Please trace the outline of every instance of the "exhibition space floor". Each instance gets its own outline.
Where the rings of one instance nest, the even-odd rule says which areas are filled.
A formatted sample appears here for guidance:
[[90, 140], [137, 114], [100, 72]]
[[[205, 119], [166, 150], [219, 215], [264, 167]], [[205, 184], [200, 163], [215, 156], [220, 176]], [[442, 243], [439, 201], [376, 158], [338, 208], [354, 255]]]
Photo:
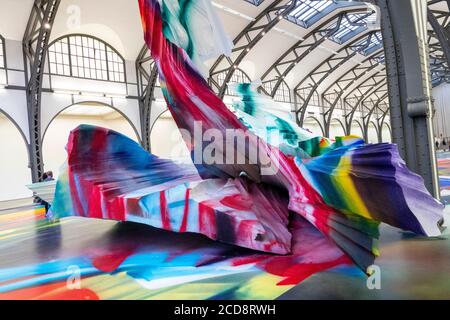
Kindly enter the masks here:
[[[368, 282], [366, 276], [354, 265], [343, 263], [329, 268], [312, 264], [306, 269], [291, 267], [290, 274], [300, 275], [296, 285], [285, 281], [275, 272], [260, 268], [250, 261], [240, 264], [231, 264], [226, 262], [244, 251], [230, 245], [220, 244], [195, 234], [175, 234], [143, 225], [71, 217], [52, 223], [45, 220], [45, 213], [42, 207], [21, 207], [16, 210], [0, 211], [0, 299], [277, 299], [450, 299], [450, 205], [446, 205], [446, 230], [440, 239], [424, 239], [385, 225], [381, 225], [380, 256], [375, 262], [379, 278]], [[450, 153], [440, 153], [438, 157], [443, 199], [450, 202]], [[308, 261], [304, 261], [303, 266], [308, 265]]]

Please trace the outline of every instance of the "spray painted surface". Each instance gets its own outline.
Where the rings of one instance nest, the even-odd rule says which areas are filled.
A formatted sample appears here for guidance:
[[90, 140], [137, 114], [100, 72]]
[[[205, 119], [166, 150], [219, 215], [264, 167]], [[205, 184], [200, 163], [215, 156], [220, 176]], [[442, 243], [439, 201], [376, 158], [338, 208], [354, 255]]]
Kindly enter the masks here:
[[276, 299], [311, 299], [332, 298], [339, 299], [450, 298], [450, 243], [448, 230], [444, 236], [446, 240], [432, 241], [382, 225], [380, 250], [382, 254], [375, 262], [381, 269], [381, 290], [369, 290], [366, 285], [366, 276], [346, 259], [324, 238], [307, 224], [297, 226], [309, 232], [309, 241], [328, 254], [336, 254], [336, 259], [324, 263], [316, 251], [304, 252], [297, 259], [261, 254], [257, 254], [253, 251], [212, 241], [203, 236], [194, 234], [178, 234], [138, 224], [71, 217], [50, 225], [44, 218], [44, 209], [38, 208], [0, 215], [0, 299]]
[[[444, 232], [443, 240], [429, 240], [382, 225], [380, 250], [382, 254], [375, 263], [380, 269], [380, 289], [368, 290], [366, 277], [361, 270], [344, 258], [336, 248], [315, 230], [300, 221], [293, 226], [309, 239], [310, 244], [335, 257], [332, 261], [324, 262], [315, 250], [299, 249], [302, 255], [295, 259], [258, 253], [250, 250], [212, 241], [203, 236], [194, 234], [178, 234], [139, 224], [70, 217], [51, 224], [46, 221], [43, 207], [0, 214], [0, 299], [250, 299], [433, 299], [450, 298], [450, 233], [448, 229]], [[449, 156], [439, 159], [439, 164], [441, 176], [449, 171]], [[450, 215], [450, 207], [446, 207], [447, 222]]]
[[440, 176], [440, 181], [442, 193], [443, 196], [450, 196], [450, 155], [449, 151], [444, 153], [438, 153], [438, 168]]

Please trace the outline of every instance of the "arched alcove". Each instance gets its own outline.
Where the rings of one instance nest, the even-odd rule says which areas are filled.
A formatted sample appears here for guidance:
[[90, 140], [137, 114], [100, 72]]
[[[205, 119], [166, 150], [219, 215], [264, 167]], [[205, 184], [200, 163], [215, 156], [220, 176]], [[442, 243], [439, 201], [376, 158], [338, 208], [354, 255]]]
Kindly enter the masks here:
[[179, 161], [188, 161], [190, 158], [190, 153], [174, 120], [169, 110], [166, 110], [160, 114], [156, 121], [154, 122], [150, 132], [151, 153], [159, 157]]
[[374, 122], [370, 122], [368, 126], [368, 132], [367, 134], [368, 138], [367, 143], [378, 143], [378, 131], [376, 126]]
[[23, 134], [18, 128], [16, 123], [0, 110], [0, 146], [1, 150], [0, 163], [0, 176], [2, 181], [0, 184], [0, 201], [10, 200], [24, 198], [32, 196], [32, 192], [25, 186], [31, 183], [31, 178], [30, 169], [28, 168], [29, 160], [26, 140]]
[[383, 123], [382, 128], [382, 142], [386, 142], [390, 143], [392, 142], [392, 138], [391, 129], [388, 123]]
[[351, 125], [351, 128], [350, 135], [358, 136], [359, 137], [364, 138], [364, 132], [362, 124], [357, 120], [354, 120]]
[[55, 116], [44, 131], [43, 138], [43, 148], [44, 170], [52, 170], [56, 178], [58, 174], [59, 169], [66, 159], [67, 154], [65, 148], [71, 130], [82, 124], [87, 124], [99, 126], [111, 129], [121, 133], [138, 142], [139, 142], [138, 134], [136, 129], [132, 124], [130, 120], [114, 107], [97, 102], [83, 102], [66, 107]]
[[341, 137], [346, 135], [345, 132], [344, 126], [341, 120], [336, 119], [332, 119], [330, 123], [330, 131], [329, 138], [334, 139], [336, 138], [334, 137]]
[[[250, 77], [241, 69], [240, 68], [236, 68], [227, 84], [238, 83], [250, 83], [252, 82]], [[227, 72], [221, 72], [218, 76], [218, 81], [219, 85], [223, 84], [226, 78], [227, 74]], [[226, 95], [234, 96], [237, 95], [232, 89], [227, 86], [226, 91]]]
[[317, 135], [322, 136], [324, 135], [322, 125], [321, 125], [319, 120], [316, 118], [312, 116], [310, 116], [305, 118], [304, 122], [302, 127], [307, 130]]

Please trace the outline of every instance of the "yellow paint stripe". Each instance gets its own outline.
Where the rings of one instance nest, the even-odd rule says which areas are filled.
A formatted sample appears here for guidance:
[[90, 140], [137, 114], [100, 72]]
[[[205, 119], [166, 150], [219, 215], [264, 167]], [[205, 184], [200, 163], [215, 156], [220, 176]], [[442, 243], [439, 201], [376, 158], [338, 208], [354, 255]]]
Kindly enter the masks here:
[[253, 277], [243, 284], [240, 287], [236, 292], [236, 299], [246, 299], [269, 300], [274, 299], [278, 297], [294, 287], [294, 285], [276, 285], [285, 278], [267, 273], [260, 273], [262, 274]]
[[334, 171], [332, 175], [332, 182], [335, 187], [340, 195], [343, 200], [352, 213], [356, 214], [369, 219], [373, 219], [372, 218], [369, 211], [365, 205], [356, 188], [353, 182], [349, 173], [351, 169], [351, 156], [342, 156], [339, 163], [338, 167]]
[[4, 214], [0, 215], [0, 223], [7, 221], [16, 220], [23, 218], [29, 218], [40, 217], [44, 215], [45, 215], [45, 209], [41, 208], [37, 209], [34, 209]]

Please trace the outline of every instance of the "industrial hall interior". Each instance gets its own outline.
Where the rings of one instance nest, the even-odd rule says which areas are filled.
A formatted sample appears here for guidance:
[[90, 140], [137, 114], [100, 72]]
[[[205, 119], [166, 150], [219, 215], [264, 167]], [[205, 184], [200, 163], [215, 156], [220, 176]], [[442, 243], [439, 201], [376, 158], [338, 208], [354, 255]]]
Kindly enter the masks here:
[[450, 31], [450, 0], [369, 0], [365, 1], [307, 0], [0, 0], [0, 300], [46, 299], [107, 300], [175, 299], [180, 300], [251, 299], [311, 300], [324, 299], [450, 299]]

